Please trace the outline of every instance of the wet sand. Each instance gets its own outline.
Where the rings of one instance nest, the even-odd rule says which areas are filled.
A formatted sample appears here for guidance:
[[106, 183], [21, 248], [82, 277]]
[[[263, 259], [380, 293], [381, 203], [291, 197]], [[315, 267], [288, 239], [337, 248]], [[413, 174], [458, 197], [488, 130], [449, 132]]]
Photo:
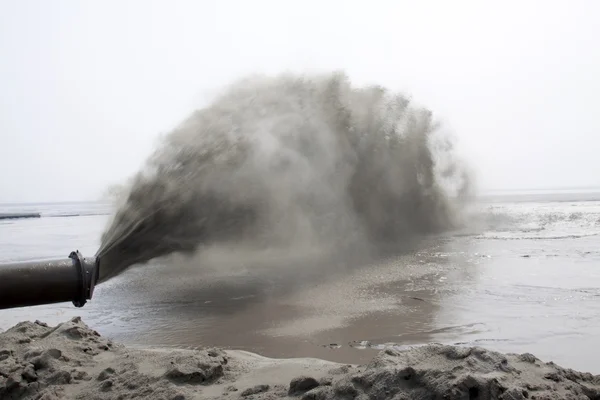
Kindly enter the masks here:
[[551, 363], [544, 363], [531, 354], [503, 354], [476, 347], [462, 347], [438, 345], [427, 345], [404, 351], [389, 349], [381, 352], [366, 365], [344, 365], [310, 358], [272, 359], [245, 352], [211, 348], [199, 350], [165, 349], [130, 349], [103, 337], [77, 317], [53, 327], [41, 322], [22, 322], [0, 335], [0, 396], [4, 399], [116, 399], [139, 398], [166, 400], [239, 398], [266, 399], [300, 398], [304, 400], [371, 399], [389, 400], [422, 398], [483, 399], [596, 399], [600, 397], [600, 377], [563, 368]]

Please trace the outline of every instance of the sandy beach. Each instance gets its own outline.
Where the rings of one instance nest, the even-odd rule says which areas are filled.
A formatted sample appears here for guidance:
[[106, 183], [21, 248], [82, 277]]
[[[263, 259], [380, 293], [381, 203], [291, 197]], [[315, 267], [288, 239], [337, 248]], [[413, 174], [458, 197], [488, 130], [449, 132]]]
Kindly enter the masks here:
[[151, 349], [129, 348], [105, 338], [90, 328], [78, 317], [53, 327], [39, 321], [20, 323], [0, 335], [0, 398], [5, 399], [131, 399], [136, 398], [173, 400], [196, 399], [281, 399], [285, 398], [320, 399], [600, 399], [600, 376], [578, 372], [541, 361], [531, 354], [506, 355], [476, 347], [463, 347], [432, 344], [403, 351], [384, 350], [365, 365], [348, 365], [313, 359], [272, 359], [241, 351], [226, 351], [214, 348], [198, 350]]

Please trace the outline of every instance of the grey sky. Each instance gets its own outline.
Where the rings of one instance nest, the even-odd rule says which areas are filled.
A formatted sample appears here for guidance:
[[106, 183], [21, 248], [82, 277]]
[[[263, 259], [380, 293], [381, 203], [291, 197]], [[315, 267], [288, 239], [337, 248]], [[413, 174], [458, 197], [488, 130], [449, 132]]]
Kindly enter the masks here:
[[417, 102], [428, 107], [458, 136], [463, 151], [477, 172], [482, 188], [519, 188], [600, 185], [600, 115], [596, 114], [600, 104], [600, 2], [596, 1], [333, 1], [261, 1], [106, 0], [98, 1], [0, 0], [0, 202], [96, 199], [108, 185], [121, 182], [136, 171], [153, 148], [158, 134], [167, 132], [197, 106], [201, 106], [215, 90], [246, 73], [344, 69], [357, 84], [374, 83], [411, 93]]

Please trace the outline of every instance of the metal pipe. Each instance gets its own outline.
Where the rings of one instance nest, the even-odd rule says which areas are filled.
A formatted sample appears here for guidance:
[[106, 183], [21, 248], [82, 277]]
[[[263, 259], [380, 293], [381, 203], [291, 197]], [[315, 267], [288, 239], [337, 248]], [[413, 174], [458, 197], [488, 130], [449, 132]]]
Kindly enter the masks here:
[[79, 251], [74, 251], [65, 259], [45, 261], [25, 262], [0, 265], [0, 309], [47, 304], [70, 301], [77, 307], [81, 307], [92, 298], [94, 288], [98, 279], [99, 267], [99, 258], [84, 258]]

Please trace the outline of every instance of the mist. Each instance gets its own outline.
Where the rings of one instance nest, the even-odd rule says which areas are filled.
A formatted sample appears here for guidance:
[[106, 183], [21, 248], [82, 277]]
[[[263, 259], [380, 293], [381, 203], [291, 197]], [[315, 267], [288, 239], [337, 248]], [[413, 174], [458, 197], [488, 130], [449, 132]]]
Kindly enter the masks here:
[[455, 154], [452, 138], [436, 122], [430, 110], [413, 105], [409, 97], [378, 86], [354, 87], [345, 73], [337, 71], [329, 74], [311, 75], [248, 76], [227, 86], [209, 106], [196, 111], [164, 137], [143, 168], [123, 190], [117, 211], [102, 237], [102, 243], [97, 255], [101, 259], [100, 280], [108, 280], [129, 266], [174, 253], [190, 255], [215, 244], [250, 249], [284, 249], [289, 255], [305, 253], [341, 254], [350, 249], [374, 253], [426, 235], [452, 229], [460, 223], [462, 205], [470, 192], [471, 178], [464, 163]]

